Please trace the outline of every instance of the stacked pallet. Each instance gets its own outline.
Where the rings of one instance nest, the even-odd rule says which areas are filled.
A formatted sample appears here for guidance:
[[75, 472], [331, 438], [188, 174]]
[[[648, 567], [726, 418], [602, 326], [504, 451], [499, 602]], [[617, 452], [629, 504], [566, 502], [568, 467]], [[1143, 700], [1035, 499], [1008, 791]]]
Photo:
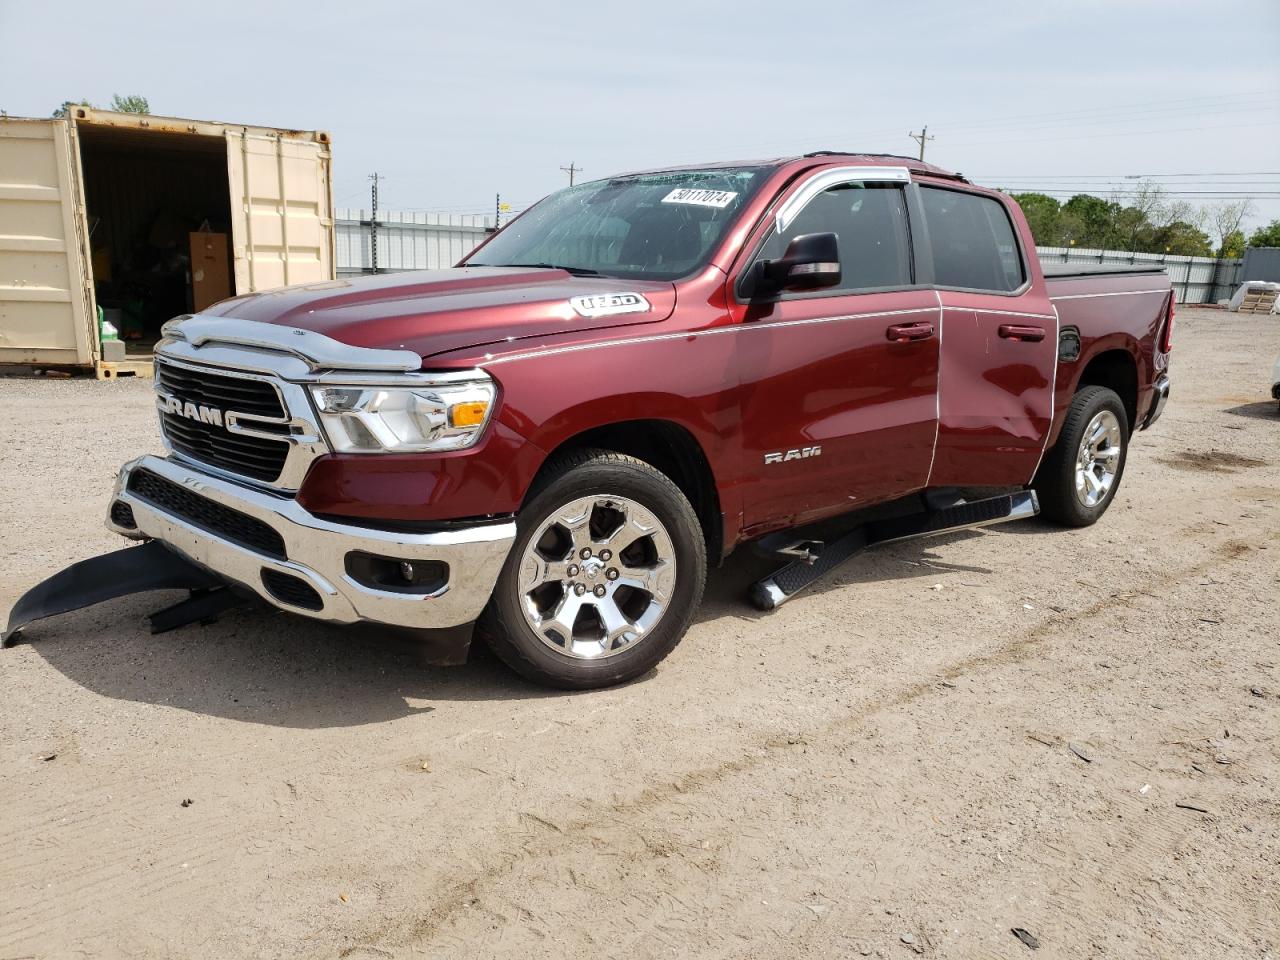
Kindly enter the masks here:
[[1280, 283], [1248, 281], [1239, 288], [1229, 302], [1228, 309], [1235, 312], [1251, 314], [1272, 314], [1277, 312], [1277, 303], [1280, 298]]

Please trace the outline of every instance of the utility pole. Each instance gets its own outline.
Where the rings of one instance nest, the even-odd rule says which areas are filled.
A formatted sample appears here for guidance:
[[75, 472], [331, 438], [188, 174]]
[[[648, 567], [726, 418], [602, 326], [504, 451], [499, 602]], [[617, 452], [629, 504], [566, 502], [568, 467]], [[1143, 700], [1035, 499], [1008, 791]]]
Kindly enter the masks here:
[[370, 221], [371, 231], [371, 250], [372, 274], [378, 274], [377, 235], [378, 198], [378, 184], [380, 180], [386, 178], [375, 172], [368, 177], [372, 181], [371, 194], [371, 217]]
[[571, 188], [574, 184], [575, 176], [576, 172], [582, 172], [582, 168], [578, 168], [572, 161], [568, 167], [561, 166], [560, 169], [568, 174], [569, 178], [569, 185]]
[[919, 160], [924, 161], [925, 145], [927, 141], [933, 141], [935, 137], [927, 135], [927, 125], [924, 125], [920, 134], [910, 133], [911, 138], [919, 142]]
[[500, 198], [500, 194], [495, 194], [495, 224], [494, 222], [495, 232], [500, 226], [500, 219], [502, 207]]

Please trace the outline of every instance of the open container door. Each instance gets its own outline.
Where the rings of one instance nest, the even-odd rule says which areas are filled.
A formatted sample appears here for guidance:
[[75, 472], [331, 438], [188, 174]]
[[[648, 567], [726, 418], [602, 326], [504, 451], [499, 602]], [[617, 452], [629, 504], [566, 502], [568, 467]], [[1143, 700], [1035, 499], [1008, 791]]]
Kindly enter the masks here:
[[90, 365], [98, 359], [98, 343], [94, 299], [88, 263], [84, 203], [73, 131], [68, 121], [0, 118], [0, 363]]
[[231, 200], [235, 291], [240, 294], [292, 284], [329, 280], [334, 278], [334, 233], [329, 176], [330, 152], [327, 134], [316, 134], [314, 139], [295, 139], [288, 134], [244, 128], [226, 129]]

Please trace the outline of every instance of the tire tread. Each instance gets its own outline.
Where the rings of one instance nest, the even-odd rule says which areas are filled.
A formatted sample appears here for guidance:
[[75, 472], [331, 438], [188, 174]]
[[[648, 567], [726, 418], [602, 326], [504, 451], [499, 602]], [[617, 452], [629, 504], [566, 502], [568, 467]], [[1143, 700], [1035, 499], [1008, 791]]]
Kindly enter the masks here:
[[[614, 670], [598, 669], [590, 677], [575, 677], [551, 672], [525, 652], [511, 637], [517, 631], [529, 629], [524, 622], [511, 623], [496, 595], [504, 583], [507, 571], [499, 578], [498, 587], [477, 624], [478, 629], [490, 648], [501, 661], [522, 677], [543, 685], [574, 690], [592, 689], [624, 682], [647, 671], [663, 659], [684, 635], [701, 600], [705, 584], [706, 546], [696, 514], [683, 493], [668, 476], [642, 460], [628, 455], [597, 448], [581, 448], [557, 457], [534, 482], [525, 500], [525, 510], [566, 475], [584, 468], [608, 467], [641, 472], [651, 480], [667, 488], [665, 492], [697, 534], [691, 538], [697, 568], [702, 574], [697, 580], [691, 601], [677, 622], [669, 621], [658, 626], [664, 629], [675, 627], [664, 641], [648, 648], [645, 656], [635, 659], [620, 658], [623, 662], [600, 660], [602, 666], [614, 665]], [[507, 564], [518, 561], [514, 548]], [[668, 617], [681, 611], [669, 610]]]
[[[1080, 388], [1073, 397], [1056, 444], [1046, 456], [1031, 485], [1037, 492], [1042, 516], [1051, 522], [1070, 527], [1084, 527], [1095, 523], [1114, 500], [1119, 488], [1127, 458], [1130, 430], [1127, 413], [1119, 395], [1107, 387], [1092, 385]], [[1075, 457], [1083, 430], [1093, 416], [1104, 407], [1117, 415], [1121, 425], [1124, 447], [1118, 474], [1110, 494], [1098, 508], [1088, 509], [1077, 499], [1074, 486]]]

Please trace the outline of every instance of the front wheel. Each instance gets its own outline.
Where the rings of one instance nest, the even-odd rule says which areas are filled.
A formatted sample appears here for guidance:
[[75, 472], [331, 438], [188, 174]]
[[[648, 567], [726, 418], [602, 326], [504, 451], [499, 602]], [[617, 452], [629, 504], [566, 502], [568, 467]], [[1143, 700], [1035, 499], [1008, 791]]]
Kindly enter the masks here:
[[571, 689], [596, 688], [624, 682], [645, 673], [666, 656], [682, 638], [702, 597], [706, 574], [705, 542], [696, 514], [681, 490], [661, 472], [638, 459], [604, 451], [581, 451], [554, 465], [518, 517], [516, 540], [478, 627], [496, 654], [519, 674], [542, 684]]
[[1037, 492], [1043, 517], [1066, 526], [1081, 527], [1093, 524], [1102, 516], [1114, 498], [1125, 468], [1130, 428], [1124, 404], [1114, 391], [1100, 386], [1087, 386], [1077, 392], [1073, 398], [1056, 445], [1046, 457], [1032, 485]]

